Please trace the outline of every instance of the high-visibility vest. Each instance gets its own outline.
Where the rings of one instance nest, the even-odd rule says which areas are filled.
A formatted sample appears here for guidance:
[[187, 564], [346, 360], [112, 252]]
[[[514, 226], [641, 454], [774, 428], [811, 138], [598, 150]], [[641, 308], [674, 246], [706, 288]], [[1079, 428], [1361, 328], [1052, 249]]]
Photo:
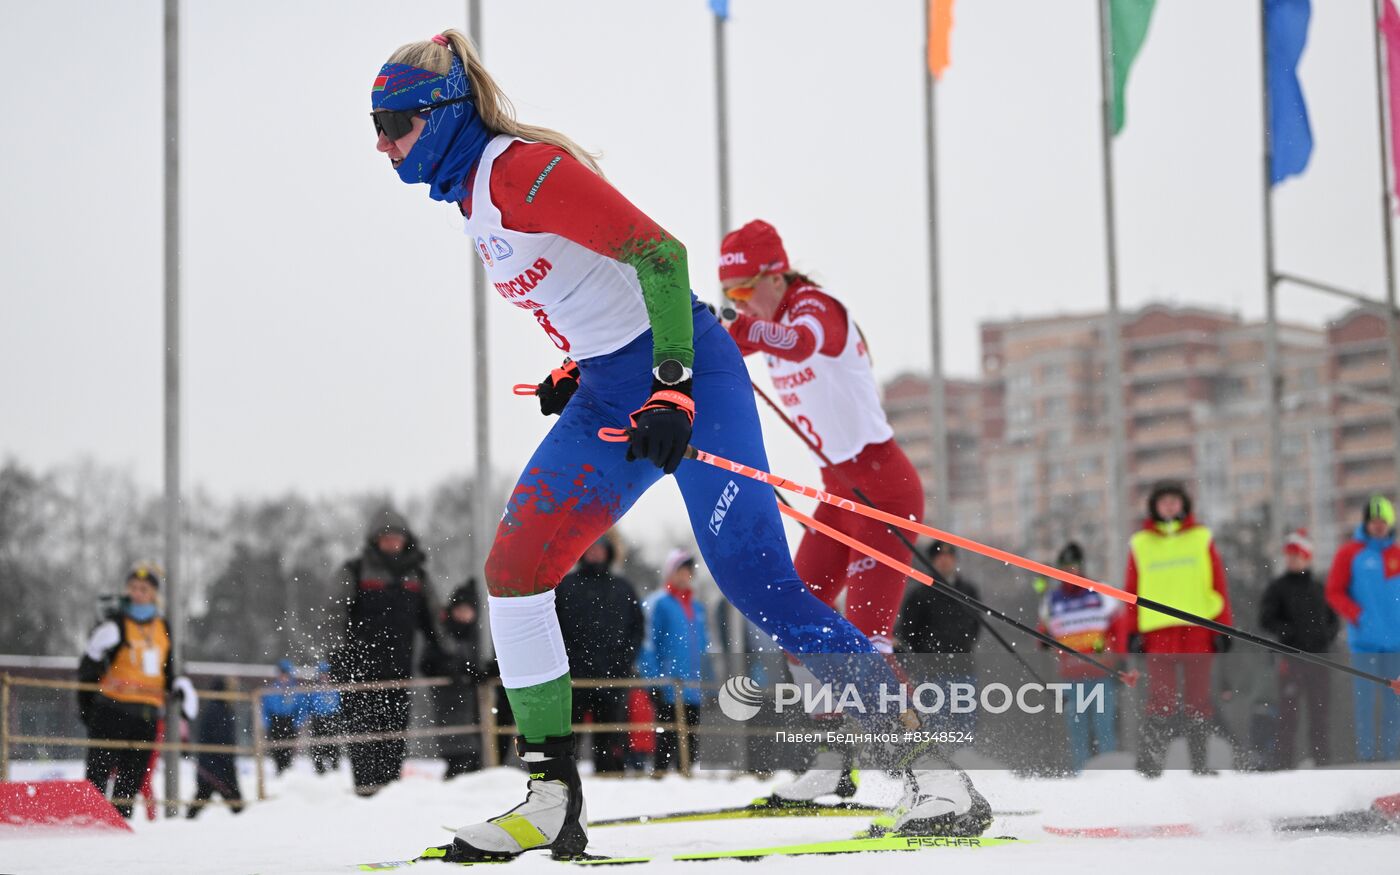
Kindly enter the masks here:
[[99, 683], [102, 694], [117, 701], [161, 706], [165, 699], [166, 680], [165, 675], [171, 644], [165, 620], [159, 617], [146, 623], [138, 623], [127, 616], [120, 619], [123, 627], [123, 638]]
[[[1137, 570], [1137, 592], [1139, 596], [1208, 619], [1215, 619], [1223, 611], [1224, 599], [1215, 588], [1210, 548], [1212, 535], [1208, 527], [1194, 526], [1171, 535], [1143, 529], [1132, 536], [1130, 546]], [[1185, 621], [1141, 607], [1138, 611], [1138, 629], [1143, 633], [1174, 626], [1191, 625]]]

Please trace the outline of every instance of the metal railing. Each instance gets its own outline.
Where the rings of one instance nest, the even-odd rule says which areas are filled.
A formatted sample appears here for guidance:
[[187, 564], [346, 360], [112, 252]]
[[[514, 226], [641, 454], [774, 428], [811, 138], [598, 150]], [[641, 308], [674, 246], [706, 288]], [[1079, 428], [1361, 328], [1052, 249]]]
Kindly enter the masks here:
[[[501, 679], [491, 678], [475, 685], [478, 714], [477, 723], [409, 728], [394, 732], [355, 733], [272, 740], [263, 732], [264, 698], [287, 694], [285, 689], [263, 687], [245, 692], [198, 690], [201, 699], [247, 702], [251, 710], [251, 744], [210, 744], [176, 741], [135, 741], [18, 733], [11, 730], [14, 688], [99, 692], [99, 684], [39, 678], [0, 673], [0, 781], [9, 781], [14, 747], [51, 745], [81, 748], [132, 749], [251, 756], [254, 760], [256, 799], [267, 800], [266, 760], [275, 750], [308, 746], [334, 745], [476, 734], [482, 739], [482, 759], [487, 768], [502, 765], [497, 739], [516, 735], [517, 726], [498, 724], [496, 703]], [[658, 721], [572, 724], [572, 732], [676, 732], [677, 756], [680, 774], [690, 776], [692, 763], [690, 735], [706, 729], [687, 725], [684, 707], [676, 707], [674, 719], [663, 724]], [[443, 688], [457, 683], [451, 679], [438, 677], [348, 684], [297, 685], [296, 695], [324, 692], [351, 693], [384, 690]], [[573, 679], [573, 688], [657, 688], [669, 685], [677, 703], [683, 703], [686, 688], [698, 685], [671, 678], [631, 678], [623, 679]]]

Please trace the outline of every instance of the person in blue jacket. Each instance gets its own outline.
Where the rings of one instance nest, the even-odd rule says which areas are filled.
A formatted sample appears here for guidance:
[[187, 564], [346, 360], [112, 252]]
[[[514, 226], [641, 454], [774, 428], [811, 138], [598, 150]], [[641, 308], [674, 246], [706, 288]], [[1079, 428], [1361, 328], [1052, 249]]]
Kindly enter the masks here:
[[[340, 691], [331, 689], [307, 693], [307, 710], [313, 742], [310, 753], [317, 773], [322, 774], [340, 768], [340, 745], [319, 740], [341, 734], [340, 716], [341, 704]], [[317, 685], [326, 686], [334, 683], [329, 662], [321, 661], [317, 668]]]
[[[1390, 678], [1400, 677], [1400, 549], [1395, 540], [1396, 511], [1391, 501], [1381, 496], [1372, 496], [1363, 511], [1362, 522], [1350, 540], [1340, 548], [1334, 558], [1325, 589], [1326, 601], [1347, 623], [1347, 638], [1354, 666]], [[1400, 758], [1400, 696], [1359, 678], [1354, 681], [1354, 700], [1357, 756], [1360, 761], [1388, 761]], [[1376, 699], [1380, 697], [1380, 746], [1376, 744]]]
[[[269, 741], [275, 742], [291, 740], [296, 738], [308, 712], [307, 695], [299, 691], [294, 666], [290, 659], [281, 659], [278, 664], [278, 677], [271, 685], [276, 692], [268, 693], [263, 697], [262, 706], [266, 734]], [[279, 775], [291, 766], [295, 750], [291, 745], [272, 748], [272, 757]]]
[[[693, 586], [696, 564], [695, 556], [688, 550], [677, 548], [669, 554], [663, 566], [664, 587], [643, 600], [643, 611], [646, 622], [638, 669], [640, 677], [671, 678], [698, 683], [684, 687], [682, 702], [677, 703], [674, 685], [662, 685], [654, 690], [658, 723], [663, 727], [672, 725], [681, 715], [689, 728], [698, 723], [702, 692], [698, 684], [706, 676], [706, 656], [709, 646], [705, 607], [695, 599]], [[658, 734], [655, 753], [655, 772], [664, 772], [674, 763], [679, 770], [679, 739], [674, 731], [665, 731]], [[690, 759], [694, 761], [698, 752], [694, 732], [688, 732]]]

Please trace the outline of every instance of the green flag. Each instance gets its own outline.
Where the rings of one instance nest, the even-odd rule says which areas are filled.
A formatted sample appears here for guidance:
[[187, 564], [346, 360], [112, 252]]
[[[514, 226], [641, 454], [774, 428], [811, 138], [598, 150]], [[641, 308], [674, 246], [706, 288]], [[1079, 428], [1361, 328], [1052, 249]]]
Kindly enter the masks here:
[[1113, 134], [1118, 134], [1125, 125], [1125, 92], [1129, 71], [1145, 39], [1156, 0], [1109, 0], [1111, 60], [1113, 71]]

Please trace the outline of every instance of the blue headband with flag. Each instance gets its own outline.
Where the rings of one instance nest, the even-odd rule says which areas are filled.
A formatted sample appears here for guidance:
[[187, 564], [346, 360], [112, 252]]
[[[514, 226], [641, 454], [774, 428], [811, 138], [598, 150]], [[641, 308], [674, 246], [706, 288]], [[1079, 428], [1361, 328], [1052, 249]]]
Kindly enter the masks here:
[[[464, 199], [467, 173], [483, 152], [492, 135], [480, 118], [473, 103], [465, 101], [426, 111], [424, 129], [397, 169], [399, 177], [408, 184], [423, 183], [430, 185], [429, 196], [436, 200], [459, 202]], [[469, 81], [462, 62], [454, 53], [450, 69], [445, 75], [401, 63], [386, 63], [374, 81], [371, 96], [373, 109], [406, 110], [425, 108], [456, 98], [471, 97]]]

